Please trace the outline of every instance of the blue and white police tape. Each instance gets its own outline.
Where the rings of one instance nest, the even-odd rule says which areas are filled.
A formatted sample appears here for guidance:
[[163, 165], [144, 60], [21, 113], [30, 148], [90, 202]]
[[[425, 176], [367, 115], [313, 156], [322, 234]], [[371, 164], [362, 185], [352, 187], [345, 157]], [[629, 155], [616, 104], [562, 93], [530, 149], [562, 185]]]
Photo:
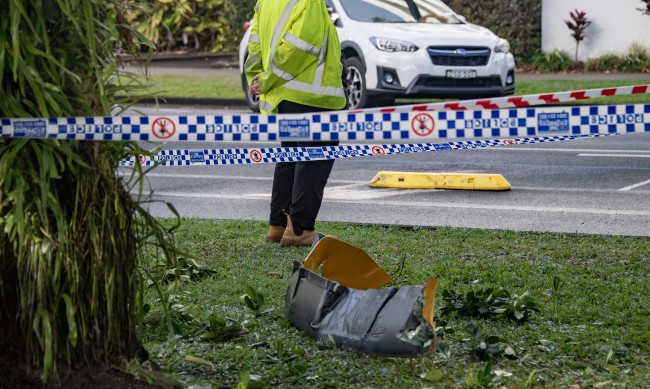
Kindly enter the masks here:
[[545, 107], [510, 109], [461, 111], [397, 112], [356, 113], [347, 111], [320, 113], [283, 115], [232, 114], [201, 116], [150, 116], [92, 117], [33, 119], [0, 119], [0, 136], [18, 138], [117, 141], [222, 141], [297, 141], [302, 140], [377, 141], [398, 140], [475, 139], [494, 137], [519, 137], [626, 132], [650, 132], [650, 104], [629, 105], [580, 106], [562, 107], [551, 106]]
[[461, 141], [438, 143], [362, 145], [325, 146], [317, 147], [265, 148], [218, 149], [184, 150], [165, 150], [151, 156], [140, 155], [121, 162], [120, 167], [130, 167], [139, 164], [143, 166], [185, 166], [208, 165], [230, 165], [253, 164], [285, 162], [299, 162], [332, 159], [399, 154], [453, 150], [461, 150], [527, 144], [544, 143], [613, 135], [618, 133], [556, 136], [487, 140]]

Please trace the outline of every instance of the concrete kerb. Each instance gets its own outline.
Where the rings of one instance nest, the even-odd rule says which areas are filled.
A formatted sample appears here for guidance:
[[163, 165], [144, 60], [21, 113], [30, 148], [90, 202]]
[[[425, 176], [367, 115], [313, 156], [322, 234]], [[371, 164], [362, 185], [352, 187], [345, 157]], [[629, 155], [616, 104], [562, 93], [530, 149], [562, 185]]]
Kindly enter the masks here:
[[159, 105], [188, 106], [204, 106], [208, 107], [212, 106], [217, 107], [245, 107], [246, 103], [244, 99], [224, 98], [196, 98], [174, 97], [159, 97], [155, 98], [143, 98], [138, 100], [138, 104]]
[[173, 53], [155, 53], [150, 56], [118, 55], [119, 59], [125, 63], [141, 63], [149, 61], [151, 63], [157, 63], [175, 61], [185, 61], [189, 60], [194, 61], [200, 60], [207, 61], [214, 61], [215, 66], [232, 64], [234, 61], [234, 66], [237, 67], [238, 54], [233, 52], [219, 52], [215, 53], [203, 52], [178, 51]]

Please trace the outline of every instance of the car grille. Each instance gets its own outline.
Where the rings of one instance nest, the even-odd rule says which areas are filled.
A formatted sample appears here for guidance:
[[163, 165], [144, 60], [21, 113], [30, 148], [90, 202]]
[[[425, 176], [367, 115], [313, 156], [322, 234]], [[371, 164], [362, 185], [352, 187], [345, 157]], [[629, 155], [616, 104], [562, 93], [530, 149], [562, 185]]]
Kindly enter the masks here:
[[416, 84], [420, 86], [429, 87], [480, 87], [501, 86], [501, 81], [499, 77], [500, 76], [480, 77], [469, 79], [455, 79], [444, 77], [439, 77], [425, 76], [419, 78]]
[[427, 50], [434, 65], [445, 66], [483, 66], [487, 65], [491, 51], [488, 47], [466, 47], [444, 46], [429, 46]]

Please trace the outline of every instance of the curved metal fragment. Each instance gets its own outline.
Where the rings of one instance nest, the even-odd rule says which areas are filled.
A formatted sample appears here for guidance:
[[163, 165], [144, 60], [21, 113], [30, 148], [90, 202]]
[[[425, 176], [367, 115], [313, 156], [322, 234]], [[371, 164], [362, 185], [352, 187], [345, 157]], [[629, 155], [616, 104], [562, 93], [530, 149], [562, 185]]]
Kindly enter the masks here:
[[391, 356], [418, 356], [434, 350], [437, 346], [433, 322], [433, 302], [437, 283], [434, 278], [430, 279], [426, 287], [406, 286], [395, 288], [359, 290], [344, 286], [339, 283], [325, 278], [304, 267], [301, 262], [295, 260], [293, 272], [285, 298], [285, 313], [290, 323], [319, 341], [328, 344], [332, 342], [340, 348], [361, 353]]

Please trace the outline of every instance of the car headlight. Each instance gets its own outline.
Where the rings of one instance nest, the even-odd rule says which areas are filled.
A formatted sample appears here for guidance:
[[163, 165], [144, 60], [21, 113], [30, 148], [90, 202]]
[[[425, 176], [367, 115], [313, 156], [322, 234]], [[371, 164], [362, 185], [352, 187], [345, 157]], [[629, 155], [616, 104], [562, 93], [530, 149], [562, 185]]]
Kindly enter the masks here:
[[507, 54], [510, 50], [510, 46], [508, 41], [504, 39], [500, 39], [496, 45], [494, 49], [494, 52]]
[[376, 48], [382, 51], [393, 52], [405, 51], [408, 52], [416, 52], [419, 48], [415, 45], [408, 42], [400, 41], [391, 39], [383, 38], [372, 37], [370, 40]]

